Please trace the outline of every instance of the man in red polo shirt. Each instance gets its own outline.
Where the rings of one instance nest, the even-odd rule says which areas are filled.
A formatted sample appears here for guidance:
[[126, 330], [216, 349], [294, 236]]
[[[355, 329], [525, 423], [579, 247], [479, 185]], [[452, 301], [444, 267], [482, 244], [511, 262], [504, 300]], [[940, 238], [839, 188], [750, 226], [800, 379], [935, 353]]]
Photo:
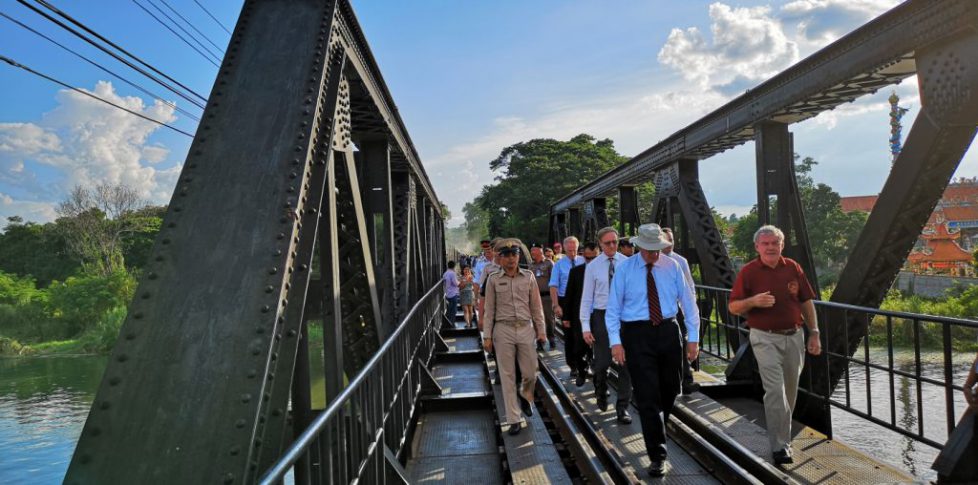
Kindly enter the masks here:
[[813, 299], [815, 295], [800, 265], [792, 259], [782, 257], [784, 233], [774, 225], [764, 225], [754, 235], [755, 248], [760, 256], [743, 267], [737, 277], [729, 299], [729, 310], [737, 315], [746, 316], [750, 334], [750, 340], [764, 388], [764, 409], [773, 459], [777, 465], [792, 463], [791, 450], [791, 416], [795, 404], [806, 345], [801, 327], [805, 322], [809, 332], [806, 350], [813, 355], [820, 355], [821, 347]]

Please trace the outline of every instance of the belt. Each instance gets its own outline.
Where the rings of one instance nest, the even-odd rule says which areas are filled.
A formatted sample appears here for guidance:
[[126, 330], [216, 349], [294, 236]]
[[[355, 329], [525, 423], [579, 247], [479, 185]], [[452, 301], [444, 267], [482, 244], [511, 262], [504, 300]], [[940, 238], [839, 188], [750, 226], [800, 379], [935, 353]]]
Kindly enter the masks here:
[[768, 333], [788, 336], [793, 335], [798, 332], [798, 326], [790, 329], [767, 329], [753, 328], [749, 329], [752, 331], [756, 330]]
[[[621, 321], [622, 325], [631, 324], [640, 324], [651, 323], [651, 320], [639, 320], [637, 321]], [[678, 321], [674, 316], [669, 318], [663, 318], [658, 324], [673, 322], [671, 323], [678, 323]]]
[[502, 324], [511, 326], [518, 327], [525, 325], [529, 325], [532, 323], [528, 321], [514, 320], [496, 320], [495, 323], [498, 324]]

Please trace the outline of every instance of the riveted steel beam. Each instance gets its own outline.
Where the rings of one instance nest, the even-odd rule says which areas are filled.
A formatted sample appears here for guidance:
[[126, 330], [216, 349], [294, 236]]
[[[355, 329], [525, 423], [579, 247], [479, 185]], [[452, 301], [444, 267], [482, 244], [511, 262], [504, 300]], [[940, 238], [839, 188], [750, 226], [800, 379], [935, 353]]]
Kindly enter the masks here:
[[637, 234], [637, 228], [641, 223], [639, 214], [638, 195], [637, 191], [634, 186], [623, 186], [618, 188], [619, 192], [618, 198], [619, 204], [619, 231], [622, 236], [631, 236]]
[[[235, 483], [253, 479], [261, 446], [259, 421], [273, 381], [269, 379], [278, 345], [275, 339], [292, 304], [303, 305], [303, 297], [294, 298], [292, 278], [297, 270], [300, 221], [291, 215], [307, 213], [313, 166], [321, 126], [334, 124], [324, 94], [330, 59], [342, 47], [334, 35], [335, 13], [333, 2], [301, 0], [287, 3], [251, 1], [245, 3], [160, 232], [90, 413], [66, 476], [66, 483], [201, 482]], [[282, 51], [308, 53], [300, 56], [281, 56]]]

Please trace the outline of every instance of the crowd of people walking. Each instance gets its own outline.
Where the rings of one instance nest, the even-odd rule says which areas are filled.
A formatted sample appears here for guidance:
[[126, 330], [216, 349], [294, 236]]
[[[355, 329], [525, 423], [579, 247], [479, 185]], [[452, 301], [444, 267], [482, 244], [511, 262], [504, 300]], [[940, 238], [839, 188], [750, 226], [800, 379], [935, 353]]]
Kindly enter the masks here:
[[[444, 275], [448, 315], [453, 322], [457, 304], [462, 306], [466, 327], [481, 330], [484, 349], [494, 355], [505, 404], [505, 430], [518, 435], [533, 410], [531, 405], [537, 372], [537, 351], [556, 350], [555, 329], [559, 324], [564, 336], [564, 351], [574, 385], [584, 387], [590, 377], [600, 411], [606, 411], [612, 398], [608, 370], [616, 364], [618, 378], [614, 399], [617, 422], [627, 425], [633, 421], [628, 409], [634, 398], [653, 477], [664, 475], [668, 468], [665, 426], [678, 395], [697, 392], [691, 365], [699, 356], [700, 319], [692, 272], [686, 259], [674, 251], [672, 230], [646, 223], [631, 238], [621, 238], [614, 227], [601, 228], [596, 235], [597, 241], [582, 243], [573, 235], [547, 247], [535, 245], [528, 249], [518, 238], [501, 238], [481, 241], [481, 255], [459, 257], [459, 273], [452, 261]], [[730, 311], [746, 317], [765, 392], [764, 405], [773, 459], [777, 464], [791, 463], [790, 426], [805, 351], [817, 356], [821, 351], [812, 290], [800, 265], [781, 255], [785, 235], [775, 226], [762, 226], [753, 237], [759, 257], [746, 265], [737, 277], [729, 303]], [[808, 338], [804, 340], [802, 328], [807, 328]]]

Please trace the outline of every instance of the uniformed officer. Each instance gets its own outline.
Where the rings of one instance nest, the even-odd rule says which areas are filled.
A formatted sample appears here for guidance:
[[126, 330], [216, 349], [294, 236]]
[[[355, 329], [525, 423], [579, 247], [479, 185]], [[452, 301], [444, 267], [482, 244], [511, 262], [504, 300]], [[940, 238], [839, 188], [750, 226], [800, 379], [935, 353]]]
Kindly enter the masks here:
[[[528, 416], [532, 416], [532, 408], [529, 401], [533, 399], [537, 368], [537, 357], [533, 343], [546, 341], [546, 331], [539, 289], [533, 272], [518, 267], [522, 244], [518, 239], [504, 239], [497, 244], [502, 270], [491, 274], [485, 284], [486, 293], [484, 327], [484, 348], [496, 353], [506, 412], [507, 432], [513, 436], [521, 431], [521, 411]], [[522, 379], [518, 396], [516, 386], [516, 367], [518, 363]]]

